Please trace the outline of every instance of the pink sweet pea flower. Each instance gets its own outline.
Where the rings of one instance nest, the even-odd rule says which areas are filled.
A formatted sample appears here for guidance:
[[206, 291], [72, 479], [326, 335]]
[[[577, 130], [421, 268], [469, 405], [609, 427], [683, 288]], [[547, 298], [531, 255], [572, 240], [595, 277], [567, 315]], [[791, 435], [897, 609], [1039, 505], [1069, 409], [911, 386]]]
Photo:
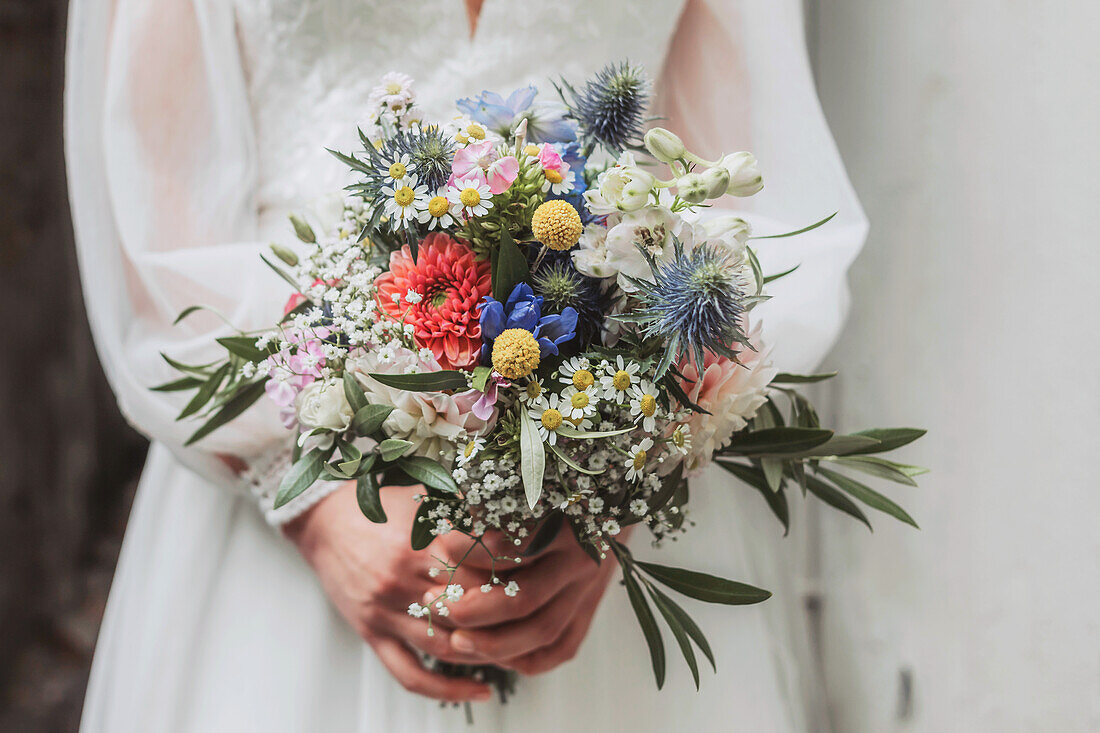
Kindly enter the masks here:
[[495, 195], [508, 190], [518, 175], [519, 167], [518, 160], [513, 156], [500, 157], [489, 140], [469, 145], [456, 152], [452, 167], [453, 179], [467, 179], [475, 177], [488, 183], [491, 193]]
[[555, 148], [550, 143], [545, 143], [540, 146], [538, 155], [538, 159], [541, 166], [544, 170], [553, 170], [559, 172], [565, 178], [569, 170], [569, 166], [561, 157]]
[[492, 416], [494, 412], [494, 407], [498, 397], [498, 388], [502, 386], [506, 388], [510, 386], [510, 382], [506, 381], [502, 376], [494, 372], [490, 378], [485, 391], [471, 409], [474, 416], [483, 421], [488, 421]]

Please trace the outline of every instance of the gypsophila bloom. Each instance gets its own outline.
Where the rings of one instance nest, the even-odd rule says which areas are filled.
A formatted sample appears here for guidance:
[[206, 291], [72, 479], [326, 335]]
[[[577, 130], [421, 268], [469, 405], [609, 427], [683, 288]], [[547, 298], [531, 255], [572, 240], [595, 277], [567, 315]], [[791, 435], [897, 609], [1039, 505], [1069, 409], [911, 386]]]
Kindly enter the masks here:
[[444, 591], [444, 598], [449, 602], [457, 602], [464, 596], [464, 588], [458, 584], [449, 584]]
[[613, 519], [607, 519], [602, 523], [601, 528], [603, 532], [609, 535], [614, 536], [619, 534], [621, 530], [619, 523]]
[[430, 610], [418, 603], [413, 602], [408, 606], [408, 615], [418, 618], [428, 615]]
[[635, 516], [644, 516], [648, 511], [648, 505], [646, 501], [642, 499], [635, 499], [629, 503], [629, 509]]
[[505, 594], [510, 597], [514, 597], [518, 593], [520, 589], [518, 583], [514, 580], [509, 582], [505, 585], [504, 590]]
[[480, 586], [480, 589], [482, 593], [487, 593], [491, 592], [492, 588], [492, 584], [487, 583]]

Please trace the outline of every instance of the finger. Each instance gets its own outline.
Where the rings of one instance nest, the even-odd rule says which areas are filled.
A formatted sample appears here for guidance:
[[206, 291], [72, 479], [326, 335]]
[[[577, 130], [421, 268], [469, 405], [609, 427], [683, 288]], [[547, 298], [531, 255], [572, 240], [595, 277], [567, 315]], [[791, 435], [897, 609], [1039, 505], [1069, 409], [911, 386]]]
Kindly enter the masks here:
[[390, 637], [378, 637], [372, 642], [372, 646], [381, 662], [404, 688], [411, 692], [435, 699], [450, 702], [481, 701], [488, 700], [491, 695], [490, 686], [469, 679], [449, 677], [424, 669], [414, 653], [407, 648], [401, 641]]
[[504, 666], [525, 675], [536, 675], [545, 673], [573, 659], [576, 655], [589, 630], [603, 590], [601, 584], [594, 584], [587, 594], [576, 617], [569, 623], [561, 636], [549, 644], [521, 657], [504, 661]]
[[442, 660], [458, 664], [477, 664], [482, 661], [475, 656], [463, 654], [455, 651], [450, 642], [451, 630], [441, 625], [438, 616], [433, 621], [430, 636], [427, 621], [407, 615], [388, 614], [381, 624], [382, 629], [390, 635], [403, 640], [420, 651]]
[[517, 565], [515, 558], [521, 558], [521, 548], [516, 546], [500, 532], [489, 532], [476, 539], [457, 532], [452, 532], [443, 536], [440, 545], [443, 551], [456, 563], [461, 558], [463, 566], [485, 570], [495, 569], [498, 573], [512, 569]]
[[497, 662], [522, 656], [548, 644], [560, 636], [573, 616], [584, 594], [577, 586], [567, 586], [554, 598], [531, 615], [519, 621], [491, 627], [456, 629], [451, 636], [451, 645], [457, 653], [474, 654], [485, 660]]
[[[517, 621], [528, 617], [548, 603], [570, 584], [589, 582], [596, 573], [597, 567], [585, 556], [571, 560], [563, 552], [549, 557], [542, 558], [535, 564], [518, 570], [509, 576], [509, 581], [515, 581], [521, 590], [513, 597], [507, 596], [500, 585], [493, 585], [491, 592], [483, 593], [478, 586], [463, 585], [467, 590], [460, 601], [452, 604], [449, 617], [450, 625], [461, 628], [482, 628]], [[442, 587], [428, 591], [435, 596], [442, 592]]]

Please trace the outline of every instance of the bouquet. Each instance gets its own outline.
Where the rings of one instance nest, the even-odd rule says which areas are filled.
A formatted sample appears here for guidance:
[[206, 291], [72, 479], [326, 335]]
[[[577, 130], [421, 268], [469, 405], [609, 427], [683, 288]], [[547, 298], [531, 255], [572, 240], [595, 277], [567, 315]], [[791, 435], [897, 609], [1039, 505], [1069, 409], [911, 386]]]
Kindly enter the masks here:
[[[537, 553], [563, 531], [571, 532], [596, 564], [613, 554], [650, 652], [658, 688], [666, 675], [660, 618], [668, 626], [698, 686], [697, 648], [713, 666], [714, 658], [703, 632], [668, 591], [704, 602], [734, 605], [762, 602], [771, 594], [759, 588], [687, 569], [641, 561], [617, 538], [629, 525], [644, 525], [657, 544], [689, 529], [688, 477], [713, 462], [757, 491], [786, 529], [792, 487], [868, 524], [861, 504], [917, 526], [904, 509], [853, 476], [854, 472], [911, 485], [921, 469], [877, 456], [921, 437], [921, 429], [874, 429], [843, 436], [823, 427], [800, 387], [833, 376], [777, 373], [752, 309], [769, 299], [767, 285], [788, 273], [764, 274], [755, 253], [750, 225], [737, 216], [700, 217], [710, 201], [755, 195], [764, 186], [755, 157], [744, 151], [705, 161], [667, 129], [646, 126], [650, 85], [641, 68], [612, 64], [579, 87], [555, 83], [559, 101], [539, 101], [535, 87], [459, 100], [452, 120], [422, 120], [409, 77], [386, 75], [371, 97], [370, 125], [360, 131], [361, 151], [333, 154], [355, 173], [339, 217], [322, 228], [292, 215], [299, 246], [272, 245], [275, 257], [263, 259], [293, 290], [281, 319], [269, 329], [217, 338], [226, 355], [215, 363], [197, 366], [167, 360], [185, 376], [155, 389], [196, 391], [180, 416], [204, 418], [189, 442], [199, 441], [265, 395], [276, 403], [296, 448], [275, 500], [280, 507], [319, 481], [356, 481], [359, 509], [372, 522], [388, 521], [378, 494], [387, 485], [423, 485], [410, 543], [418, 550], [455, 531], [486, 551], [485, 533], [501, 533], [523, 554]], [[507, 578], [507, 557], [495, 557], [491, 583], [471, 590], [451, 582], [459, 565], [440, 562], [447, 589], [429, 604], [410, 598], [409, 614], [426, 619], [426, 631], [469, 591], [514, 595], [522, 589]], [[506, 688], [510, 680], [490, 669], [458, 669], [454, 673], [487, 675]], [[798, 231], [773, 236], [792, 236], [826, 224], [831, 216]]]

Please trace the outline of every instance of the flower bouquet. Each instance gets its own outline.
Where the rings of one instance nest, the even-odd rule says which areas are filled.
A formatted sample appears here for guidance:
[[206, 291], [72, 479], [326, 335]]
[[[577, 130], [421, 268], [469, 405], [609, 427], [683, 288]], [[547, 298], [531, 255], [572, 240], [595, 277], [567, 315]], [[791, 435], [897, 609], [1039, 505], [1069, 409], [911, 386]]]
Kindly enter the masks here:
[[[371, 124], [360, 131], [362, 150], [333, 154], [356, 174], [338, 220], [322, 228], [291, 216], [300, 246], [273, 246], [275, 258], [263, 260], [294, 290], [281, 319], [269, 330], [219, 337], [225, 358], [199, 367], [168, 360], [185, 376], [156, 390], [196, 390], [181, 415], [205, 418], [190, 443], [234, 419], [264, 394], [278, 405], [296, 447], [274, 503], [284, 505], [318, 482], [356, 481], [359, 508], [371, 522], [387, 521], [378, 493], [384, 485], [424, 485], [410, 541], [419, 550], [447, 532], [463, 533], [477, 552], [486, 533], [502, 533], [522, 555], [537, 553], [565, 530], [599, 563], [613, 554], [650, 651], [658, 688], [665, 679], [665, 657], [658, 617], [668, 626], [698, 685], [697, 647], [713, 665], [715, 659], [702, 631], [668, 591], [713, 604], [753, 604], [769, 598], [765, 590], [699, 572], [640, 561], [617, 538], [628, 525], [645, 525], [657, 543], [689, 529], [688, 477], [713, 462], [758, 491], [785, 528], [792, 486], [868, 524], [860, 503], [916, 526], [904, 509], [851, 475], [856, 472], [908, 484], [923, 470], [877, 456], [921, 437], [921, 429], [876, 429], [843, 436], [823, 427], [799, 386], [833, 376], [777, 373], [752, 310], [768, 299], [767, 284], [788, 273], [764, 275], [754, 252], [750, 225], [736, 216], [701, 217], [699, 209], [726, 196], [750, 197], [764, 186], [755, 158], [743, 151], [704, 161], [666, 128], [646, 129], [650, 86], [640, 68], [616, 63], [578, 87], [555, 84], [560, 101], [538, 101], [535, 87], [459, 100], [453, 120], [421, 120], [409, 78], [389, 73], [371, 97]], [[426, 630], [467, 592], [518, 593], [503, 564], [516, 558], [495, 557], [491, 584], [469, 590], [451, 582], [460, 564], [439, 564], [447, 589], [429, 604], [410, 598], [409, 614], [424, 618]], [[458, 669], [456, 673], [494, 675], [492, 670]]]

